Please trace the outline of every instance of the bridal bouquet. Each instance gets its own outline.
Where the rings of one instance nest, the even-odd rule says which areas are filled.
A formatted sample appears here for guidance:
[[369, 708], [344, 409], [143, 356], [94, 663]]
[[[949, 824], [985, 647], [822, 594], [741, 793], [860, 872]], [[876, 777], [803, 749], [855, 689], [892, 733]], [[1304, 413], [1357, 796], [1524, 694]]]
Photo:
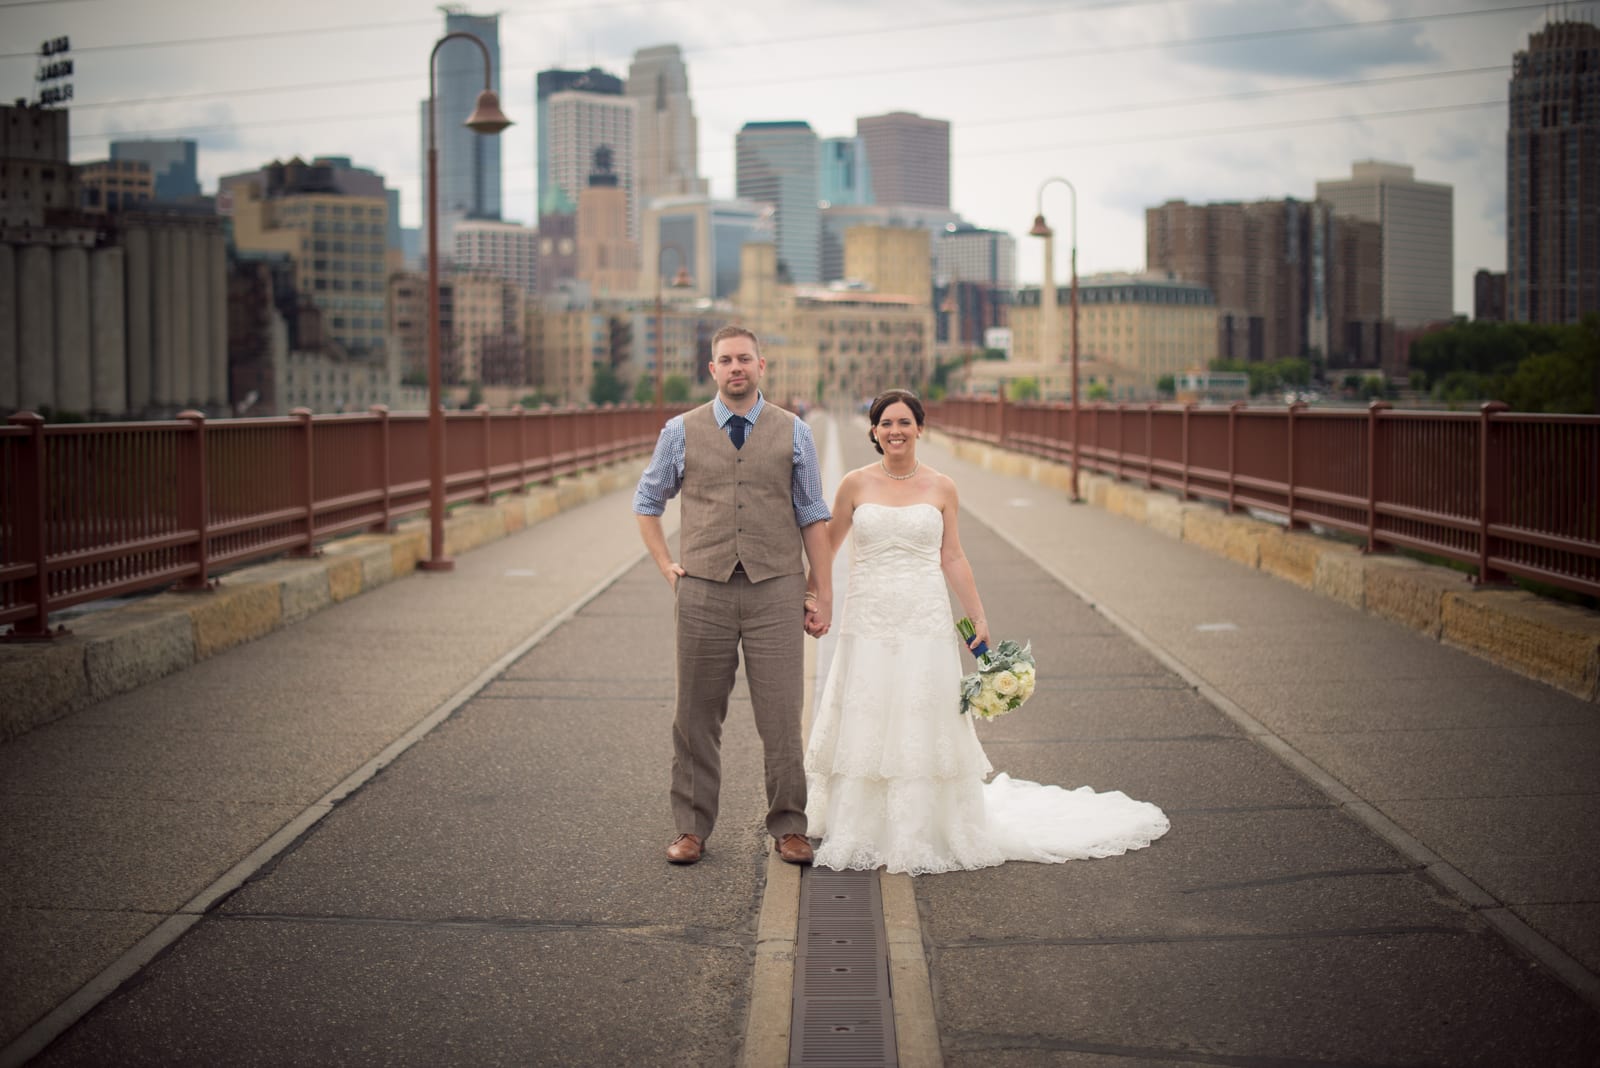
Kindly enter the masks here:
[[[994, 651], [981, 644], [972, 650], [979, 661], [979, 670], [963, 677], [960, 684], [959, 713], [971, 713], [988, 720], [1020, 707], [1034, 692], [1036, 681], [1035, 665], [1030, 645], [1022, 645], [1010, 640], [1001, 640]], [[963, 617], [956, 626], [964, 642], [970, 642], [977, 632], [969, 618]]]

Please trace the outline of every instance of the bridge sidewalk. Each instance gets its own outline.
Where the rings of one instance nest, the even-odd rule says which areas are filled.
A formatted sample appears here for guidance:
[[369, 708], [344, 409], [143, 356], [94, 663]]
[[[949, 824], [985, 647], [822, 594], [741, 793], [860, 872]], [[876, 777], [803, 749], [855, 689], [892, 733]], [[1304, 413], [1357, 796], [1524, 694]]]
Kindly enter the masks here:
[[[760, 818], [760, 750], [739, 689], [727, 731], [724, 817], [703, 864], [675, 870], [662, 863], [671, 604], [617, 493], [460, 558], [457, 572], [399, 581], [182, 673], [78, 713], [0, 748], [7, 1033], [12, 1037], [148, 931], [188, 931], [154, 962], [127, 961], [129, 982], [48, 1049], [40, 1063], [443, 1063], [728, 1064], [741, 1053], [768, 869]], [[962, 528], [998, 634], [1033, 638], [1046, 682], [1026, 712], [982, 727], [995, 767], [1042, 781], [1122, 789], [1169, 809], [1175, 830], [1151, 849], [1103, 863], [998, 868], [913, 882], [945, 1061], [952, 1065], [1163, 1063], [1581, 1063], [1600, 1035], [1596, 1009], [1498, 934], [1495, 919], [1525, 919], [1592, 971], [1596, 859], [1594, 707], [1030, 483], [985, 472], [930, 444], [927, 460], [957, 476], [968, 511]], [[1440, 888], [1453, 867], [1485, 895], [1468, 900]], [[1379, 818], [1386, 817], [1451, 865], [1436, 864]], [[847, 466], [871, 458], [848, 427]], [[275, 860], [258, 871], [247, 856], [265, 841]], [[395, 740], [417, 743], [390, 763]]]

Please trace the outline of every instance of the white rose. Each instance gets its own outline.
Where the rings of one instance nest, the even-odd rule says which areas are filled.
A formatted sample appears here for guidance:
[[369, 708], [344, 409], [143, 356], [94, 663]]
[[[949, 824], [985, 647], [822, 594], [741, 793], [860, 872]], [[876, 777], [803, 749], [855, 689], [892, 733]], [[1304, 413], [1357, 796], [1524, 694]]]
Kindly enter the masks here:
[[995, 691], [1002, 696], [1009, 697], [1016, 694], [1020, 688], [1021, 682], [1016, 674], [1010, 671], [1002, 671], [995, 674], [993, 678], [993, 683]]

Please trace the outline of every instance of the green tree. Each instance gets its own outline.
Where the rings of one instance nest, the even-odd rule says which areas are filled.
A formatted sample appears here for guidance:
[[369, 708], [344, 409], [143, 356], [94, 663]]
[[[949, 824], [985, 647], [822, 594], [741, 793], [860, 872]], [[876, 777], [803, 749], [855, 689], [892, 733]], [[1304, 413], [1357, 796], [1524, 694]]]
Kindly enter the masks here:
[[1157, 381], [1156, 387], [1159, 394], [1164, 397], [1173, 397], [1176, 393], [1175, 375], [1167, 374], [1159, 377]]
[[1409, 355], [1409, 366], [1423, 372], [1431, 382], [1440, 382], [1452, 372], [1459, 371], [1482, 375], [1511, 374], [1518, 363], [1529, 354], [1553, 350], [1556, 346], [1555, 328], [1528, 324], [1461, 321], [1445, 329], [1428, 334], [1413, 343]]
[[1444, 402], [1452, 408], [1457, 408], [1487, 399], [1486, 377], [1471, 371], [1458, 370], [1445, 373], [1433, 387], [1433, 394], [1436, 399]]
[[691, 383], [687, 376], [680, 374], [668, 374], [665, 379], [663, 386], [665, 402], [671, 404], [679, 404], [686, 403], [690, 399]]
[[655, 384], [653, 378], [641, 377], [635, 381], [632, 398], [635, 403], [646, 405], [654, 403]]
[[1557, 352], [1530, 356], [1523, 360], [1497, 391], [1498, 396], [1515, 410], [1529, 412], [1595, 414], [1600, 400], [1596, 394], [1596, 378], [1600, 363], [1600, 348], [1592, 334], [1586, 341], [1578, 337]]
[[1031, 401], [1036, 400], [1040, 397], [1040, 388], [1036, 379], [1032, 377], [1021, 377], [1007, 382], [1007, 399], [1013, 402]]
[[626, 388], [613, 369], [608, 364], [597, 361], [593, 364], [594, 376], [590, 391], [590, 402], [595, 405], [616, 404], [621, 403], [626, 395]]
[[1111, 399], [1111, 389], [1103, 383], [1096, 383], [1089, 386], [1086, 392], [1086, 399], [1090, 402], [1101, 402]]
[[1432, 385], [1432, 396], [1455, 407], [1491, 399], [1501, 399], [1516, 411], [1591, 414], [1600, 412], [1600, 317], [1592, 314], [1579, 324], [1549, 325], [1487, 322], [1461, 323], [1419, 339], [1411, 348], [1411, 366]]
[[468, 392], [462, 404], [462, 410], [472, 410], [484, 402], [484, 394], [480, 381], [474, 381], [469, 384]]
[[1276, 372], [1279, 380], [1282, 384], [1300, 387], [1310, 386], [1314, 369], [1311, 360], [1289, 357], [1274, 361], [1271, 365]]

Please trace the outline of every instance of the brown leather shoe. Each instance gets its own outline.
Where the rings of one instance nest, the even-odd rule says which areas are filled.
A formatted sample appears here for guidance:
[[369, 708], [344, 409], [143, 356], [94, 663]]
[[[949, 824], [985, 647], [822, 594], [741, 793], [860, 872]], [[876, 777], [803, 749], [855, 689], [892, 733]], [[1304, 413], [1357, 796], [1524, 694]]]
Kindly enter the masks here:
[[670, 863], [682, 865], [694, 864], [702, 858], [704, 851], [702, 838], [692, 834], [684, 833], [678, 835], [669, 846], [667, 850], [667, 858]]
[[794, 864], [811, 864], [814, 858], [813, 849], [805, 835], [794, 833], [784, 835], [777, 839], [775, 844], [776, 852], [783, 861]]

